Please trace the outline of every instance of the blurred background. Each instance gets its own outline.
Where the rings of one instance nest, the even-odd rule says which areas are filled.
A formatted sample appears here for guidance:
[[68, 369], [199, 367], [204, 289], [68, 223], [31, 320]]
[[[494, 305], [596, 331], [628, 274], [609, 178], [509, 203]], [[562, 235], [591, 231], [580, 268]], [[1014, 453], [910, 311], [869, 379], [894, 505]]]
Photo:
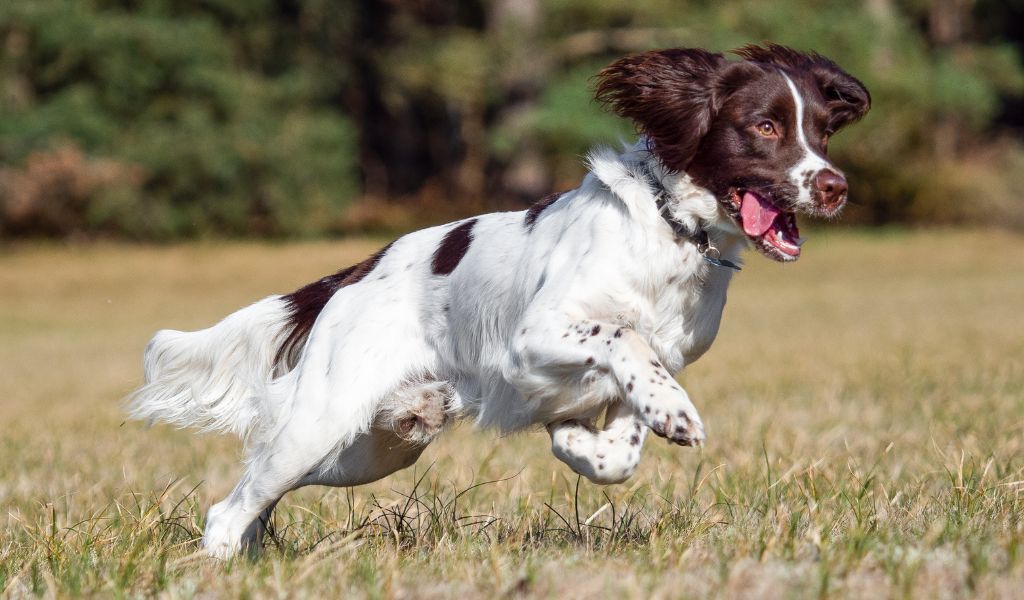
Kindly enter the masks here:
[[582, 157], [591, 145], [631, 139], [632, 125], [603, 113], [592, 100], [591, 75], [619, 55], [658, 47], [698, 46], [721, 50], [767, 40], [822, 52], [867, 83], [875, 106], [863, 123], [837, 136], [831, 152], [851, 177], [854, 203], [843, 222], [853, 224], [992, 224], [1024, 230], [1024, 65], [1024, 0], [681, 1], [657, 0], [8, 0], [0, 3], [0, 234], [6, 239], [32, 237], [161, 240], [215, 237], [309, 237], [359, 232], [396, 232], [478, 211], [522, 208], [549, 191], [574, 187], [583, 173]]

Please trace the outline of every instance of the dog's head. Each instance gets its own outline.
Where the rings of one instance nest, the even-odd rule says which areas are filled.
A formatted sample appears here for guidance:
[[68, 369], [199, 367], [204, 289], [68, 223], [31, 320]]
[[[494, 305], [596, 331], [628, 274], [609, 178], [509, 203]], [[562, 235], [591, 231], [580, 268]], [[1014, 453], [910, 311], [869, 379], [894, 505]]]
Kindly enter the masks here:
[[829, 138], [843, 127], [861, 118], [870, 107], [870, 95], [862, 83], [819, 54], [800, 52], [771, 43], [764, 47], [749, 45], [734, 52], [744, 60], [730, 61], [720, 54], [698, 49], [672, 49], [648, 52], [620, 59], [598, 74], [597, 99], [622, 116], [632, 119], [648, 139], [652, 150], [669, 170], [687, 173], [695, 183], [709, 190], [728, 214], [762, 253], [778, 261], [793, 261], [801, 254], [795, 212], [827, 217], [835, 216], [847, 200], [847, 180], [826, 156]]

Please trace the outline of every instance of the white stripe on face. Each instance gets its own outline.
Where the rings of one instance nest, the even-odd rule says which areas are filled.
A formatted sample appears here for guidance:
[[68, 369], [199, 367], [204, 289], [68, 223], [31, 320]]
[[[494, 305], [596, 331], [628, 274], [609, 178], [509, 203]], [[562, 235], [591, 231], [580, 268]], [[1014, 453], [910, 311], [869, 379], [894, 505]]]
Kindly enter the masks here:
[[804, 102], [797, 88], [793, 82], [785, 73], [781, 73], [789, 87], [795, 103], [796, 129], [798, 142], [803, 151], [802, 157], [790, 170], [788, 174], [790, 182], [798, 188], [797, 204], [809, 207], [813, 206], [812, 181], [815, 174], [824, 169], [832, 170], [837, 172], [830, 162], [816, 153], [810, 148], [805, 135], [804, 126]]

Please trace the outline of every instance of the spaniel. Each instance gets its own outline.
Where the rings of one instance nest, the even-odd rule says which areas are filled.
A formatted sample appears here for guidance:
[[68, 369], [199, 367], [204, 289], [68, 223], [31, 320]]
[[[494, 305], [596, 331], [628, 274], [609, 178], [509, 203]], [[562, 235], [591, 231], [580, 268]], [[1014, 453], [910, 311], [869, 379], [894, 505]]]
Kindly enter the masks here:
[[634, 474], [648, 432], [683, 446], [701, 446], [706, 430], [692, 400], [676, 380], [677, 373], [703, 355], [716, 337], [730, 280], [747, 245], [776, 261], [795, 261], [802, 251], [796, 213], [831, 218], [847, 200], [847, 181], [826, 155], [829, 137], [867, 112], [871, 99], [863, 84], [824, 57], [772, 44], [735, 50], [740, 60], [696, 48], [651, 51], [618, 60], [597, 74], [597, 100], [637, 125], [640, 141], [620, 152], [600, 148], [588, 157], [589, 172], [577, 189], [550, 195], [527, 210], [482, 215], [404, 235], [364, 261], [287, 294], [267, 297], [200, 332], [159, 331], [145, 349], [145, 384], [131, 396], [128, 410], [133, 418], [235, 433], [247, 440], [244, 473], [232, 493], [209, 510], [203, 543], [209, 554], [223, 558], [260, 545], [267, 518], [284, 493], [306, 485], [352, 486], [374, 481], [412, 464], [452, 418], [470, 418], [479, 426], [509, 432], [543, 425], [550, 435], [554, 455], [576, 472], [601, 485], [620, 482]]

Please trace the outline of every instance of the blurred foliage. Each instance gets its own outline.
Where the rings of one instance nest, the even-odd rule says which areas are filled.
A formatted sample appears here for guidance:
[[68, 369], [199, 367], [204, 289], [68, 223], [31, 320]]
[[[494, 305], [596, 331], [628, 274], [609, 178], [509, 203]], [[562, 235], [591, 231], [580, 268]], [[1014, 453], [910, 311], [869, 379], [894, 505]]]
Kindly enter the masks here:
[[[9, 232], [62, 234], [106, 232], [141, 238], [167, 238], [208, 234], [301, 234], [322, 232], [358, 188], [354, 173], [356, 133], [347, 117], [330, 105], [316, 68], [279, 57], [281, 31], [275, 31], [280, 9], [274, 2], [84, 2], [76, 0], [17, 0], [0, 4], [0, 27], [4, 48], [0, 71], [4, 101], [0, 105], [0, 181], [5, 195], [4, 226]], [[132, 174], [131, 178], [90, 177], [96, 161]], [[76, 195], [60, 196], [59, 186], [76, 188]]]
[[150, 239], [222, 235], [302, 236], [348, 229], [401, 227], [471, 211], [517, 207], [553, 189], [574, 186], [583, 172], [580, 157], [596, 143], [617, 143], [632, 137], [631, 125], [603, 113], [591, 99], [591, 76], [603, 65], [626, 53], [667, 46], [700, 46], [722, 51], [762, 39], [820, 51], [863, 80], [874, 95], [874, 108], [864, 122], [837, 137], [831, 150], [852, 179], [856, 207], [847, 214], [852, 222], [991, 222], [1024, 226], [1024, 208], [1012, 192], [1024, 185], [1021, 103], [1024, 81], [1021, 59], [1023, 3], [992, 0], [779, 0], [637, 0], [627, 3], [598, 0], [349, 0], [10, 0], [0, 5], [0, 226], [7, 235], [113, 235]]

